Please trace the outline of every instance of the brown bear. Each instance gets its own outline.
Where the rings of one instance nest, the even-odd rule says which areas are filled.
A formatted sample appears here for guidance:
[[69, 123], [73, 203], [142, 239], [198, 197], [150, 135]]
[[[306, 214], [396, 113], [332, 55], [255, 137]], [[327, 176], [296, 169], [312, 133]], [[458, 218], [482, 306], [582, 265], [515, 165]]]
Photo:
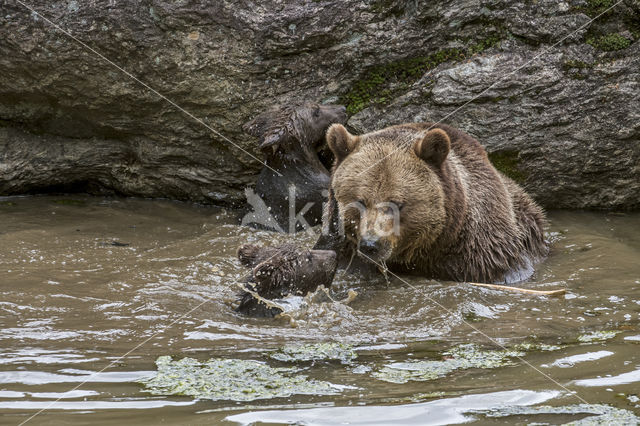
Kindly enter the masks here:
[[280, 299], [289, 295], [298, 295], [302, 296], [314, 291], [321, 285], [329, 288], [335, 274], [337, 266], [336, 252], [327, 250], [305, 250], [292, 245], [285, 245], [278, 247], [261, 247], [254, 245], [248, 244], [241, 246], [238, 250], [238, 258], [243, 265], [252, 268], [251, 276], [244, 286], [244, 290], [240, 295], [240, 302], [236, 310], [244, 314], [259, 317], [272, 317], [282, 312], [278, 306], [269, 304], [269, 300]]
[[547, 255], [547, 245], [543, 233], [545, 218], [542, 210], [518, 185], [493, 167], [480, 143], [464, 132], [443, 124], [413, 123], [394, 126], [358, 136], [352, 135], [341, 125], [333, 124], [327, 132], [327, 142], [335, 157], [332, 173], [327, 227], [314, 248], [337, 250], [342, 261], [347, 261], [355, 252], [362, 259], [395, 272], [412, 273], [431, 278], [459, 281], [494, 282], [513, 282], [528, 278], [533, 273], [532, 264]]
[[250, 193], [247, 193], [248, 200], [256, 210], [265, 208], [269, 211], [246, 216], [243, 224], [284, 232], [293, 232], [304, 229], [304, 222], [312, 226], [320, 223], [322, 216], [322, 206], [330, 180], [330, 174], [327, 169], [330, 165], [330, 161], [324, 161], [329, 151], [323, 151], [325, 132], [332, 123], [344, 123], [346, 119], [346, 107], [339, 105], [321, 105], [314, 103], [305, 103], [301, 105], [293, 105], [273, 108], [261, 114], [243, 126], [245, 132], [259, 138], [259, 146], [265, 156], [267, 167], [263, 168], [256, 183], [255, 192], [264, 204], [257, 205], [251, 202]]

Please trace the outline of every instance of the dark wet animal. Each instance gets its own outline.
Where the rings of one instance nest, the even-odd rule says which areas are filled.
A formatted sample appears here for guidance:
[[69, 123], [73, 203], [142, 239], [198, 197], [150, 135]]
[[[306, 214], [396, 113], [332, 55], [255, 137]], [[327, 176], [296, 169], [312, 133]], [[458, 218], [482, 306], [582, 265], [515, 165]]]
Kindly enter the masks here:
[[293, 245], [285, 245], [278, 247], [261, 247], [254, 245], [248, 244], [240, 247], [238, 251], [238, 257], [243, 265], [251, 268], [251, 276], [244, 286], [247, 291], [243, 291], [240, 295], [240, 304], [235, 310], [247, 315], [259, 317], [272, 317], [282, 312], [279, 308], [269, 305], [255, 296], [255, 292], [262, 298], [270, 300], [280, 299], [290, 295], [298, 295], [302, 296], [314, 291], [321, 285], [329, 287], [334, 277], [337, 266], [336, 252], [327, 250], [309, 250], [301, 249]]
[[[286, 232], [294, 232], [304, 229], [302, 219], [312, 227], [322, 221], [322, 203], [326, 199], [331, 175], [327, 169], [333, 159], [329, 150], [325, 148], [325, 132], [332, 123], [344, 123], [346, 119], [346, 107], [337, 105], [321, 105], [313, 103], [306, 103], [301, 105], [276, 107], [259, 115], [242, 127], [245, 132], [259, 138], [259, 146], [265, 157], [267, 167], [263, 168], [256, 183], [255, 192], [264, 202], [275, 222], [271, 223], [257, 216], [245, 223], [258, 227]], [[290, 198], [293, 199], [294, 214], [290, 215]], [[260, 207], [249, 200], [255, 210]]]

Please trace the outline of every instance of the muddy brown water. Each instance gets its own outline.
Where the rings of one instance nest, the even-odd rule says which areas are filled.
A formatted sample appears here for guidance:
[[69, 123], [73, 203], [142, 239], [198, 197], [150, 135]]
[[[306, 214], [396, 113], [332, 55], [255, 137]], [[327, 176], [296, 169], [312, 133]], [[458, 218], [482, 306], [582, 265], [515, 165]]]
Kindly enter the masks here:
[[[237, 214], [220, 209], [163, 201], [73, 196], [0, 198], [0, 424], [58, 424], [193, 424], [270, 422], [279, 423], [426, 424], [547, 422], [553, 424], [585, 418], [589, 415], [516, 413], [508, 417], [489, 417], [486, 409], [602, 404], [640, 414], [640, 213], [549, 212], [548, 238], [553, 242], [551, 255], [523, 287], [546, 290], [567, 287], [568, 293], [561, 297], [541, 297], [408, 277], [390, 282], [366, 282], [340, 274], [330, 294], [337, 302], [314, 303], [286, 319], [251, 319], [235, 313], [228, 304], [235, 299], [235, 283], [247, 273], [235, 259], [235, 250], [242, 243], [281, 244], [292, 237], [235, 226]], [[353, 345], [359, 357], [348, 364], [324, 360], [296, 365], [305, 376], [337, 385], [334, 395], [302, 395], [242, 402], [149, 394], [136, 380], [154, 375], [156, 357], [252, 359], [279, 366], [265, 355], [286, 344], [337, 342]], [[435, 379], [394, 384], [374, 374], [395, 363], [447, 359], [441, 352], [461, 344], [473, 343], [487, 350], [525, 342], [561, 346], [555, 350], [531, 350], [503, 367], [458, 369]], [[311, 245], [316, 237], [299, 233], [294, 240], [303, 245]], [[351, 289], [359, 294], [349, 305], [339, 302]], [[605, 332], [601, 340], [579, 341], [593, 332]]]

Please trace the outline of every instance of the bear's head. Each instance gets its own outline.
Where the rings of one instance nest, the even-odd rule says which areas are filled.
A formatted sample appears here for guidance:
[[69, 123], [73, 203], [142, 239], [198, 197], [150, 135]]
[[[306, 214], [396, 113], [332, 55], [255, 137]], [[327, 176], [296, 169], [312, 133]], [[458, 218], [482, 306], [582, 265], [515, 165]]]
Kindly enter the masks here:
[[450, 149], [450, 138], [442, 129], [429, 130], [415, 125], [394, 126], [379, 131], [357, 136], [351, 134], [341, 125], [334, 123], [327, 132], [327, 143], [335, 157], [331, 184], [344, 226], [345, 236], [357, 250], [361, 257], [378, 264], [388, 261], [407, 264], [420, 255], [420, 251], [429, 248], [443, 231], [446, 219], [445, 198], [441, 178]]
[[[259, 138], [258, 142], [266, 161], [266, 166], [262, 170], [255, 186], [256, 193], [269, 210], [269, 218], [264, 220], [252, 217], [247, 223], [256, 226], [283, 231], [293, 232], [305, 229], [305, 222], [312, 226], [320, 223], [322, 219], [322, 202], [325, 198], [330, 179], [329, 167], [333, 158], [330, 151], [325, 144], [325, 132], [332, 123], [344, 123], [346, 119], [346, 107], [339, 105], [324, 105], [309, 102], [299, 105], [292, 104], [274, 107], [262, 113], [242, 127], [245, 132]], [[291, 204], [296, 212], [304, 210], [301, 214], [303, 221], [299, 221], [291, 215]], [[268, 219], [273, 217], [275, 224]], [[292, 189], [296, 193], [292, 197]]]
[[[240, 247], [238, 251], [238, 257], [242, 264], [252, 269], [250, 281], [253, 290], [260, 296], [266, 299], [278, 299], [291, 294], [304, 296], [309, 292], [315, 291], [320, 285], [330, 286], [336, 271], [337, 265], [336, 252], [328, 250], [305, 250], [292, 245], [285, 245], [278, 247], [263, 247], [247, 244]], [[249, 292], [242, 295], [237, 311], [257, 316], [272, 316], [279, 312], [272, 312], [272, 308], [266, 307], [253, 297]]]
[[339, 105], [324, 105], [311, 102], [307, 102], [299, 105], [287, 105], [274, 107], [262, 113], [242, 126], [246, 133], [259, 138], [259, 146], [268, 157], [277, 153], [283, 155], [294, 155], [306, 150], [314, 153], [324, 141], [325, 132], [332, 123], [344, 123], [346, 119], [346, 107]]

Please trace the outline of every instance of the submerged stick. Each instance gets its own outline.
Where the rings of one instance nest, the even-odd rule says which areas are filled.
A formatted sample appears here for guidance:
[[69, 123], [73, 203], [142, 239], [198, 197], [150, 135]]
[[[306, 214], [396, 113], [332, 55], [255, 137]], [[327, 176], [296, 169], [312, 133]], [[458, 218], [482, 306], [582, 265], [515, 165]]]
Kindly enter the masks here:
[[553, 296], [558, 295], [562, 295], [566, 293], [566, 289], [550, 290], [537, 290], [522, 288], [515, 287], [503, 285], [482, 283], [467, 282], [467, 284], [501, 290], [505, 290], [521, 292], [530, 294], [541, 295]]

